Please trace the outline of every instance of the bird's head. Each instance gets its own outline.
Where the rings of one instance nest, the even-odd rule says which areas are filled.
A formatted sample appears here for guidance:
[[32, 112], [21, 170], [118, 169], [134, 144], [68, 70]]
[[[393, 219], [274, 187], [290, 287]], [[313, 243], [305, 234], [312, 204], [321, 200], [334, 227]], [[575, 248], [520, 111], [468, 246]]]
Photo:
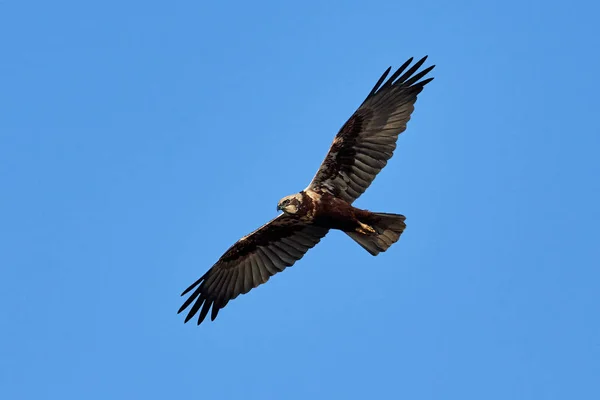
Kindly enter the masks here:
[[280, 210], [287, 214], [296, 214], [298, 211], [302, 202], [302, 195], [299, 193], [293, 195], [287, 196], [280, 200], [277, 206], [277, 210]]

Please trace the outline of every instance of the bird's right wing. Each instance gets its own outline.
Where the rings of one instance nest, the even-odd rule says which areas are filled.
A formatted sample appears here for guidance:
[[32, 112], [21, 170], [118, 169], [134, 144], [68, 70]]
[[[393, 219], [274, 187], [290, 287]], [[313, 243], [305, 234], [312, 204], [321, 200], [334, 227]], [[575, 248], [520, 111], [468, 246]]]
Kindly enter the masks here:
[[392, 156], [395, 149], [398, 135], [404, 131], [413, 111], [417, 96], [433, 78], [421, 79], [432, 70], [433, 66], [416, 73], [426, 60], [425, 56], [409, 68], [412, 58], [407, 61], [385, 81], [390, 69], [384, 73], [361, 105], [342, 127], [336, 136], [325, 159], [307, 189], [322, 192], [327, 192], [350, 203], [357, 199], [370, 185], [377, 175]]
[[329, 229], [307, 224], [285, 214], [281, 214], [249, 235], [244, 237], [227, 250], [211, 269], [182, 293], [182, 296], [194, 290], [178, 311], [180, 313], [192, 304], [186, 318], [185, 323], [201, 309], [198, 319], [198, 325], [204, 320], [212, 305], [211, 320], [215, 319], [219, 311], [231, 300], [266, 282], [270, 277], [290, 266], [303, 257], [306, 252], [320, 241], [327, 233]]

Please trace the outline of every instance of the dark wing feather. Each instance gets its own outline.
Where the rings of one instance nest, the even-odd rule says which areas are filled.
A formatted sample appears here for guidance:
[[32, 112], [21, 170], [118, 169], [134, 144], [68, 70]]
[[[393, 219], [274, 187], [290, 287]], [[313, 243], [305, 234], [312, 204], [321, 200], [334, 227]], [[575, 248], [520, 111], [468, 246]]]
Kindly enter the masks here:
[[198, 325], [204, 320], [212, 306], [211, 320], [215, 319], [219, 311], [231, 300], [266, 282], [271, 276], [294, 264], [298, 260], [302, 258], [307, 251], [318, 243], [327, 234], [328, 229], [307, 224], [296, 218], [282, 214], [277, 217], [230, 247], [211, 269], [183, 292], [182, 296], [192, 292], [177, 313], [180, 313], [192, 304], [186, 318], [185, 323], [200, 311]]
[[435, 67], [429, 67], [415, 74], [428, 57], [424, 57], [407, 70], [413, 59], [407, 61], [385, 81], [392, 68], [386, 70], [362, 104], [338, 132], [325, 159], [307, 189], [318, 191], [325, 191], [350, 203], [357, 199], [369, 186], [393, 154], [399, 134], [404, 131], [413, 111], [417, 96], [432, 78], [420, 80]]

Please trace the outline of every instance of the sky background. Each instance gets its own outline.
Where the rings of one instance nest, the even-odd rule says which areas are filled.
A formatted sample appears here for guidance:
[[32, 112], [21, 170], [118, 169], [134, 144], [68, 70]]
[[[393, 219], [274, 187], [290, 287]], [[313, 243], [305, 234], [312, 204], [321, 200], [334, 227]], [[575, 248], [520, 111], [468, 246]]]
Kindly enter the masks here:
[[[307, 399], [600, 399], [600, 166], [599, 91], [600, 52], [599, 6], [592, 1], [414, 2], [380, 1], [282, 2], [30, 1], [1, 0], [0, 9], [0, 398], [5, 399]], [[408, 228], [399, 242], [375, 259], [339, 231], [330, 234], [295, 266], [226, 306], [214, 323], [184, 325], [179, 294], [210, 267], [231, 244], [275, 216], [277, 200], [304, 188], [313, 176], [338, 129], [362, 101], [385, 68], [428, 54], [436, 79], [421, 93], [407, 130], [400, 138], [395, 156], [356, 206], [406, 215]]]

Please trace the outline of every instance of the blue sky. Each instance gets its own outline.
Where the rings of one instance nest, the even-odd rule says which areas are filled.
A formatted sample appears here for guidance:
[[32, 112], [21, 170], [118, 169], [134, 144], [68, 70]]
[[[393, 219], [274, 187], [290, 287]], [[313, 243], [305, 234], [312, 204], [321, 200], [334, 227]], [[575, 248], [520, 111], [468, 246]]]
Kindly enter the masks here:
[[[362, 398], [451, 399], [600, 399], [599, 236], [600, 183], [598, 110], [600, 33], [597, 27], [598, 5], [591, 2], [395, 2], [143, 2], [0, 1], [0, 302], [2, 309], [0, 352], [0, 399], [244, 398], [249, 399]], [[180, 292], [206, 271], [233, 242], [275, 216], [276, 201], [307, 186], [338, 129], [357, 107], [385, 68], [427, 54], [437, 66], [390, 163], [356, 205], [367, 209], [406, 214], [408, 229], [390, 251], [374, 258], [341, 233], [333, 232], [292, 268], [228, 305], [214, 323], [183, 325]]]

